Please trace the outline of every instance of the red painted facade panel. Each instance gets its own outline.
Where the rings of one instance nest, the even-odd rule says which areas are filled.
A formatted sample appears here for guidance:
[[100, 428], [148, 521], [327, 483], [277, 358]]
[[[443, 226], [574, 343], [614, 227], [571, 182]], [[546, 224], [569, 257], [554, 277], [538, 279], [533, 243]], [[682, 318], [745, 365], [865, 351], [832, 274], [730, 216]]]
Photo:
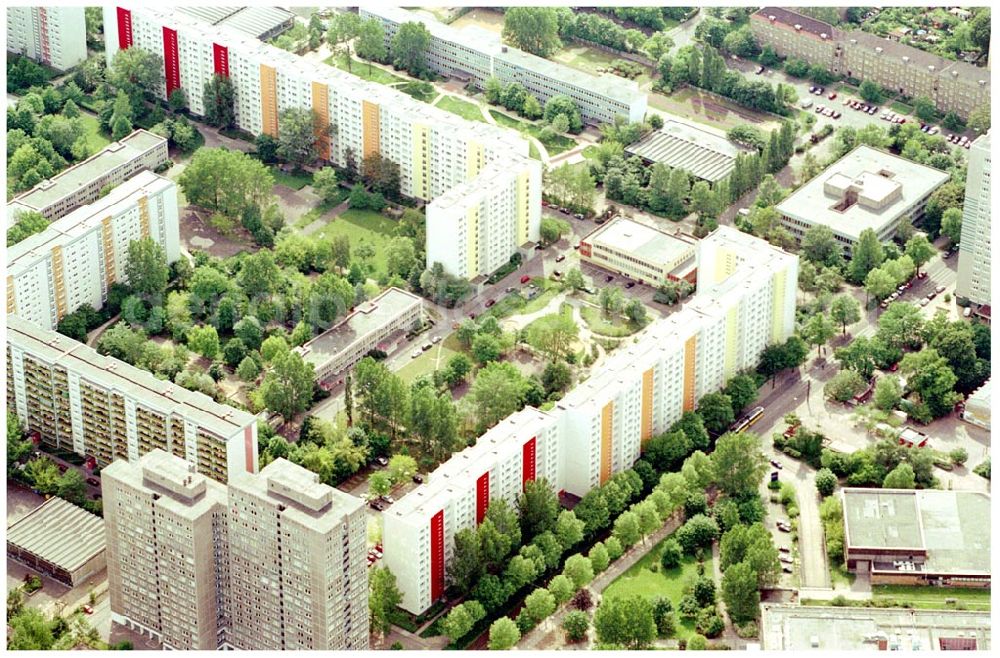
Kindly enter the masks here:
[[522, 486], [528, 481], [532, 481], [536, 479], [536, 437], [533, 437], [522, 446]]
[[132, 32], [131, 14], [130, 10], [119, 7], [117, 9], [118, 37], [119, 41], [119, 49], [125, 50], [132, 46], [133, 41]]
[[444, 589], [444, 527], [443, 509], [433, 516], [430, 523], [431, 565], [431, 601], [436, 601], [442, 596]]
[[477, 479], [476, 494], [476, 521], [477, 525], [483, 521], [490, 502], [490, 491], [489, 472], [485, 472]]
[[214, 72], [225, 77], [229, 77], [229, 70], [228, 51], [227, 47], [216, 44], [213, 43], [214, 67]]
[[592, 256], [592, 248], [590, 244], [586, 242], [580, 241], [580, 248], [579, 252], [581, 256], [590, 257]]
[[163, 26], [163, 52], [166, 86], [166, 93], [168, 98], [173, 91], [181, 87], [179, 68], [179, 60], [177, 35], [177, 31]]

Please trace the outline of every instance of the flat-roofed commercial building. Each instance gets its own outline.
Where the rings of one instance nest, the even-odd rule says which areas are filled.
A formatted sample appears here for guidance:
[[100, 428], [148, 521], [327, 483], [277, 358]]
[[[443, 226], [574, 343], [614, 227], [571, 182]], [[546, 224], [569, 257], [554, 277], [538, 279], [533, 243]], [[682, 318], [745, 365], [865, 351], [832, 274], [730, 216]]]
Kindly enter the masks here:
[[18, 214], [24, 211], [37, 211], [49, 220], [60, 218], [81, 205], [92, 203], [100, 199], [103, 188], [117, 186], [143, 170], [153, 170], [169, 161], [167, 139], [141, 129], [108, 145], [91, 157], [42, 182], [8, 202], [7, 209], [8, 225], [16, 223]]
[[291, 28], [295, 22], [295, 14], [281, 7], [261, 6], [229, 7], [210, 6], [185, 6], [176, 9], [211, 25], [221, 25], [241, 31], [256, 39], [263, 41], [270, 40]]
[[339, 323], [296, 349], [305, 361], [314, 364], [317, 380], [328, 379], [351, 368], [369, 352], [377, 348], [395, 334], [408, 331], [422, 322], [422, 299], [414, 294], [391, 286], [378, 296], [361, 304]]
[[505, 464], [499, 491], [516, 493], [517, 475], [525, 476], [525, 464], [534, 463], [537, 477], [544, 477], [555, 490], [581, 496], [634, 465], [649, 438], [664, 432], [705, 394], [719, 390], [731, 376], [755, 366], [764, 347], [786, 340], [794, 332], [798, 257], [730, 227], [720, 227], [698, 244], [698, 294], [680, 311], [653, 323], [626, 345], [618, 349], [587, 379], [572, 389], [547, 414], [528, 408], [499, 423], [469, 448], [438, 468], [425, 486], [408, 493], [385, 513], [385, 560], [397, 575], [405, 609], [420, 614], [440, 597], [451, 551], [453, 533], [475, 520], [497, 485], [493, 475], [483, 478], [496, 462]]
[[7, 528], [7, 553], [9, 557], [72, 588], [82, 584], [89, 578], [102, 572], [106, 565], [105, 540], [105, 520], [58, 497], [52, 497]]
[[565, 65], [501, 44], [499, 36], [485, 30], [474, 28], [457, 29], [440, 23], [428, 17], [397, 7], [364, 6], [359, 11], [362, 18], [375, 18], [383, 23], [387, 48], [401, 23], [422, 22], [432, 36], [427, 58], [428, 65], [437, 72], [446, 75], [467, 76], [477, 87], [483, 88], [488, 77], [495, 77], [503, 84], [519, 83], [543, 104], [554, 95], [566, 95], [575, 102], [584, 121], [591, 123], [612, 123], [618, 116], [633, 122], [642, 121], [646, 113], [647, 97], [635, 81], [609, 74], [595, 76]]
[[507, 263], [511, 255], [539, 239], [542, 166], [540, 161], [529, 159], [513, 163], [492, 162], [477, 177], [455, 187], [433, 200], [426, 208], [427, 241], [426, 262], [428, 270], [439, 261], [448, 274], [467, 279], [489, 275]]
[[640, 282], [655, 286], [671, 280], [676, 281], [685, 280], [692, 284], [696, 284], [696, 245], [694, 240], [679, 233], [669, 234], [658, 229], [624, 217], [619, 217], [598, 228], [581, 240], [579, 252], [581, 260]]
[[985, 493], [960, 491], [844, 488], [842, 494], [845, 529], [844, 550], [846, 567], [853, 572], [870, 574], [871, 584], [928, 585], [967, 587], [990, 587], [990, 495]]
[[119, 459], [102, 470], [102, 485], [108, 552], [108, 586], [113, 621], [156, 638], [169, 650], [215, 650], [224, 643], [227, 626], [225, 598], [228, 587], [228, 563], [224, 558], [227, 547], [227, 499], [225, 486], [197, 472], [194, 465], [157, 448], [144, 455], [134, 465]]
[[[975, 140], [970, 149], [961, 230], [961, 248], [959, 255], [956, 296], [978, 305], [991, 305], [991, 206], [991, 137], [989, 132]], [[985, 319], [990, 320], [988, 311]]]
[[233, 648], [248, 650], [328, 650], [355, 651], [368, 649], [369, 625], [367, 562], [366, 558], [367, 520], [363, 501], [319, 482], [318, 475], [280, 458], [263, 468], [258, 475], [240, 474], [230, 478], [228, 496], [229, 524], [228, 528], [230, 595], [228, 605], [231, 622], [229, 641]]
[[942, 113], [953, 111], [965, 118], [975, 108], [990, 102], [989, 70], [960, 61], [948, 60], [913, 47], [860, 30], [843, 31], [823, 22], [791, 10], [774, 7], [764, 7], [750, 16], [750, 27], [759, 44], [772, 46], [779, 56], [803, 59], [812, 65], [819, 65], [838, 75], [875, 82], [895, 94], [913, 98], [924, 96], [932, 100]]
[[967, 398], [962, 416], [963, 420], [988, 430], [991, 428], [991, 407], [992, 403], [991, 392], [991, 380], [987, 380], [980, 388], [975, 391]]
[[46, 445], [93, 457], [101, 468], [118, 459], [137, 461], [140, 456], [158, 447], [197, 465], [198, 472], [221, 482], [236, 471], [257, 472], [257, 416], [217, 402], [202, 393], [190, 391], [123, 362], [97, 353], [94, 349], [55, 332], [41, 328], [14, 315], [7, 315], [7, 409], [17, 415], [26, 431], [35, 432]]
[[383, 512], [383, 543], [386, 565], [394, 574], [403, 597], [401, 607], [418, 615], [429, 607], [444, 593], [447, 568], [453, 556], [455, 534], [462, 529], [479, 527], [492, 500], [502, 499], [514, 506], [527, 481], [544, 479], [553, 487], [559, 480], [558, 422], [555, 417], [529, 407], [513, 414], [489, 430], [471, 446], [454, 455], [427, 477], [426, 481]]
[[639, 141], [624, 148], [627, 154], [640, 156], [647, 164], [661, 163], [671, 168], [679, 168], [694, 177], [713, 184], [729, 176], [735, 167], [736, 157], [742, 152], [751, 152], [729, 141], [725, 136], [691, 124], [675, 120], [666, 120], [662, 128], [651, 132]]
[[92, 204], [80, 207], [49, 225], [46, 229], [9, 247], [7, 251], [7, 311], [46, 329], [54, 329], [62, 318], [85, 304], [97, 309], [102, 306], [112, 285], [117, 282], [127, 283], [126, 265], [129, 245], [133, 241], [151, 237], [163, 250], [168, 263], [176, 262], [180, 254], [177, 189], [173, 181], [144, 170]]
[[777, 206], [783, 226], [800, 241], [808, 229], [816, 225], [825, 225], [831, 229], [835, 237], [849, 254], [864, 229], [873, 229], [880, 241], [887, 242], [894, 237], [900, 221], [918, 222], [923, 216], [927, 201], [931, 194], [948, 180], [948, 174], [938, 169], [918, 164], [883, 151], [863, 145], [856, 148], [799, 188]]
[[7, 51], [23, 55], [60, 71], [65, 71], [83, 62], [87, 55], [85, 12], [82, 6], [49, 6], [10, 6], [6, 7], [7, 27]]
[[890, 608], [807, 606], [764, 603], [761, 607], [761, 648], [766, 651], [898, 651], [989, 650], [991, 646], [990, 612]]

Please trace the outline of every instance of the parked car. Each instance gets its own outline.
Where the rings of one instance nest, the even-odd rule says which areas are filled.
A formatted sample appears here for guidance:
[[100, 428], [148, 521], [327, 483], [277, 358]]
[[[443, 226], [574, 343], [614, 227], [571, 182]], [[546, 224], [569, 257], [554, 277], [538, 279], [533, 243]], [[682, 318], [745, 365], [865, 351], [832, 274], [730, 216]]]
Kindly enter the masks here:
[[394, 498], [388, 495], [384, 495], [380, 497], [380, 500], [387, 504], [391, 505], [395, 502]]
[[389, 461], [386, 457], [382, 456], [381, 456], [376, 459], [376, 462], [381, 466], [387, 466], [389, 462]]
[[757, 68], [756, 73], [757, 75], [761, 75], [765, 70], [765, 67], [762, 65]]
[[837, 111], [833, 112], [832, 118], [837, 119], [841, 118], [842, 114], [840, 113], [842, 112]]
[[574, 213], [574, 218], [578, 220], [582, 220], [584, 219], [584, 215], [580, 213], [576, 213], [575, 215]]
[[610, 282], [614, 280], [614, 276], [610, 275], [606, 275], [605, 280], [606, 282]]
[[97, 487], [101, 486], [101, 485], [100, 481], [95, 478], [91, 477], [86, 479], [87, 484], [91, 485], [92, 486]]
[[523, 275], [520, 279], [520, 283], [523, 284], [528, 283], [531, 279], [530, 275]]
[[945, 253], [942, 256], [943, 259], [949, 259], [951, 256], [953, 252], [949, 251]]
[[424, 351], [430, 350], [432, 347], [432, 343], [428, 342], [426, 342], [422, 345], [421, 346], [421, 350]]
[[782, 469], [783, 467], [781, 463], [779, 461], [775, 460], [770, 460], [770, 464], [775, 468], [778, 469]]
[[789, 564], [793, 564], [794, 560], [791, 556], [784, 554], [779, 554], [778, 558], [782, 563]]
[[920, 307], [926, 307], [930, 301], [931, 300], [927, 298], [923, 298], [919, 303]]
[[82, 607], [83, 612], [87, 615], [89, 615], [93, 614], [94, 610], [92, 606], [88, 604], [84, 604]]
[[937, 294], [944, 292], [946, 286], [940, 285], [936, 287], [935, 292]]
[[809, 89], [809, 93], [813, 94], [817, 88], [816, 86], [811, 86]]
[[963, 312], [963, 316], [964, 318], [968, 318], [970, 317], [972, 312], [972, 308], [967, 306]]
[[778, 551], [781, 553], [785, 553], [787, 554], [791, 552], [789, 548], [785, 547], [778, 547]]
[[507, 286], [509, 287], [505, 288], [505, 294], [506, 292], [508, 294], [513, 292], [517, 289], [513, 286]]
[[561, 262], [565, 260], [566, 256], [561, 254], [555, 258], [555, 262]]
[[831, 92], [828, 97], [829, 100], [833, 100], [837, 98], [837, 93], [835, 92]]
[[626, 289], [630, 289], [636, 285], [637, 284], [633, 281], [630, 281], [626, 283], [625, 287]]
[[416, 484], [421, 484], [425, 481], [421, 475], [417, 474], [412, 477], [412, 481]]
[[783, 565], [781, 570], [785, 573], [789, 574], [793, 573], [793, 569], [789, 566], [787, 565]]
[[431, 341], [434, 345], [435, 344], [439, 343], [442, 339], [443, 338], [439, 335], [434, 337], [433, 337]]
[[786, 532], [791, 532], [792, 529], [790, 524], [785, 521], [779, 521], [775, 524], [779, 531]]
[[489, 308], [496, 304], [496, 300], [494, 299], [489, 299], [485, 304], [485, 308]]
[[540, 242], [536, 244], [534, 248], [536, 250], [543, 250], [545, 249], [545, 245]]

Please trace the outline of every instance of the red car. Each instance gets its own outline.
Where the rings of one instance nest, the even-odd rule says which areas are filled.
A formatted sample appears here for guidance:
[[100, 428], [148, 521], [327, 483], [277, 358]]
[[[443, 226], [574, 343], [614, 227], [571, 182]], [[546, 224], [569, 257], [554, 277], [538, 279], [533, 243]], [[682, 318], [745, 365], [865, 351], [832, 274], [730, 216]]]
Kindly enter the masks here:
[[88, 615], [89, 615], [93, 614], [94, 610], [90, 605], [86, 604], [82, 606], [83, 612]]
[[493, 306], [496, 302], [496, 300], [494, 299], [489, 299], [485, 304], [485, 308], [489, 308]]
[[830, 99], [828, 100], [833, 100], [837, 98], [837, 93], [835, 92], [831, 92], [828, 97]]
[[528, 283], [531, 279], [530, 275], [525, 275], [520, 278], [520, 283], [523, 284]]
[[894, 372], [898, 371], [899, 367], [899, 363], [898, 362], [893, 364], [889, 367], [889, 372]]

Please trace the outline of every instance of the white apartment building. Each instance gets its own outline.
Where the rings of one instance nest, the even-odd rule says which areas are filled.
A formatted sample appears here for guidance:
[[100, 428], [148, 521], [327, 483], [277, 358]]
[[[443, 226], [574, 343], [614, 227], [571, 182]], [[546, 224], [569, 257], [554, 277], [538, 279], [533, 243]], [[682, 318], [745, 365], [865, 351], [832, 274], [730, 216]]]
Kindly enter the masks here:
[[281, 458], [264, 467], [258, 475], [238, 474], [229, 480], [229, 525], [228, 529], [230, 585], [229, 608], [231, 623], [229, 642], [233, 648], [248, 650], [367, 650], [369, 634], [367, 565], [366, 556], [367, 522], [363, 501], [319, 482], [318, 475]]
[[378, 348], [390, 337], [409, 330], [422, 323], [423, 300], [418, 296], [398, 288], [390, 287], [378, 296], [360, 305], [336, 325], [296, 349], [305, 361], [314, 365], [317, 380], [329, 379], [351, 368], [371, 350]]
[[83, 6], [51, 6], [8, 6], [6, 10], [7, 24], [7, 51], [20, 54], [60, 71], [65, 71], [83, 62], [87, 55], [85, 12]]
[[438, 261], [450, 275], [469, 279], [491, 274], [507, 262], [511, 254], [521, 247], [539, 239], [542, 165], [534, 159], [522, 159], [514, 163], [494, 162], [488, 165], [474, 178], [451, 189], [427, 205], [427, 237], [426, 261], [428, 270]]
[[92, 458], [101, 468], [120, 458], [134, 462], [157, 447], [195, 464], [199, 473], [223, 483], [233, 472], [257, 472], [257, 416], [217, 402], [202, 393], [190, 391], [123, 362], [97, 353], [94, 349], [55, 332], [7, 314], [7, 408], [18, 416], [23, 428], [51, 446]]
[[7, 207], [8, 224], [17, 223], [19, 214], [24, 211], [37, 211], [50, 221], [63, 216], [78, 207], [98, 200], [104, 188], [117, 186], [143, 170], [154, 170], [169, 161], [167, 140], [148, 131], [139, 129], [118, 141], [107, 145], [100, 151], [89, 158], [63, 171], [51, 179], [42, 182], [8, 202]]
[[452, 458], [432, 474], [427, 484], [407, 494], [385, 513], [385, 560], [397, 576], [405, 609], [420, 614], [441, 595], [455, 530], [470, 526], [484, 497], [477, 488], [485, 470], [480, 464], [513, 459], [516, 468], [517, 450], [534, 437], [545, 436], [544, 445], [534, 449], [546, 459], [536, 461], [556, 478], [546, 477], [555, 489], [581, 496], [636, 463], [647, 440], [665, 431], [707, 393], [719, 390], [728, 379], [745, 369], [755, 367], [765, 346], [785, 341], [794, 332], [798, 258], [761, 240], [729, 227], [720, 227], [698, 244], [698, 292], [683, 310], [653, 323], [626, 346], [621, 347], [547, 413], [528, 408], [509, 417], [480, 438], [475, 445]]
[[970, 149], [961, 232], [961, 247], [959, 255], [956, 296], [977, 305], [991, 305], [991, 280], [991, 182], [990, 178], [991, 164], [991, 138], [989, 133], [976, 139]]
[[446, 568], [453, 555], [455, 533], [466, 528], [475, 528], [484, 518], [491, 500], [504, 499], [513, 506], [527, 481], [545, 479], [554, 487], [560, 478], [558, 418], [532, 408], [524, 408], [490, 429], [472, 446], [455, 455], [428, 476], [426, 483], [413, 490], [383, 513], [383, 546], [386, 565], [396, 577], [398, 586], [403, 595], [401, 607], [416, 614], [424, 612], [446, 589]]
[[102, 486], [107, 551], [108, 579], [112, 620], [156, 639], [170, 650], [217, 650], [224, 642], [228, 623], [224, 612], [228, 587], [227, 534], [227, 499], [225, 486], [196, 472], [194, 465], [157, 448], [144, 455], [134, 465], [119, 459], [102, 470]]
[[126, 267], [129, 244], [133, 241], [150, 237], [163, 248], [169, 264], [177, 260], [180, 248], [176, 184], [147, 170], [127, 181], [93, 204], [81, 207], [51, 224], [45, 230], [9, 247], [7, 251], [7, 312], [46, 329], [54, 329], [62, 318], [85, 304], [99, 309], [106, 299], [110, 286], [117, 282], [127, 282]]
[[502, 44], [498, 34], [474, 27], [458, 29], [398, 7], [380, 6], [363, 6], [358, 9], [362, 19], [377, 19], [383, 24], [387, 49], [400, 25], [407, 22], [420, 22], [427, 28], [431, 36], [427, 57], [427, 64], [438, 74], [467, 78], [480, 89], [488, 78], [495, 77], [503, 84], [520, 83], [543, 104], [555, 95], [568, 95], [576, 104], [584, 121], [591, 123], [611, 123], [618, 115], [632, 122], [642, 121], [646, 113], [647, 97], [635, 81], [609, 74], [594, 76], [568, 66]]

